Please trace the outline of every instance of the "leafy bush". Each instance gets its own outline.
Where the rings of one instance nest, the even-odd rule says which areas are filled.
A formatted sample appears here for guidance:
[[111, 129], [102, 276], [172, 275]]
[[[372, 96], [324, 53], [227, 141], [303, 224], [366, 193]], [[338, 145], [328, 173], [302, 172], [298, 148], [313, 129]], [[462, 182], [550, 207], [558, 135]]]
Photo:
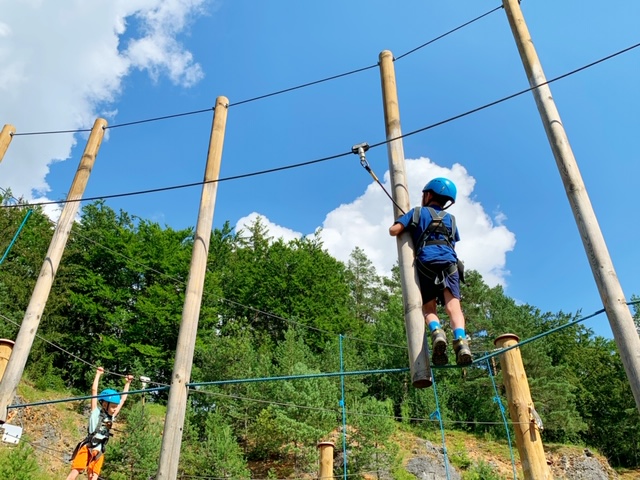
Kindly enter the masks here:
[[0, 478], [16, 480], [33, 480], [44, 477], [35, 458], [33, 450], [28, 444], [23, 442], [14, 447], [0, 449]]
[[491, 465], [483, 461], [478, 462], [480, 463], [475, 464], [466, 472], [462, 476], [463, 480], [503, 480], [503, 477], [497, 473]]

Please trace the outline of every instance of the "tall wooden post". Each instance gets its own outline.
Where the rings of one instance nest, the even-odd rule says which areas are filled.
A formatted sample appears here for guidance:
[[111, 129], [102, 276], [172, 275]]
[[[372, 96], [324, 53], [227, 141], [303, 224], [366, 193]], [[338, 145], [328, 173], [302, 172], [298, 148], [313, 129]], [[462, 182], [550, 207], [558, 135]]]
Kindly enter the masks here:
[[0, 132], [0, 162], [2, 161], [10, 143], [12, 139], [12, 137], [15, 132], [15, 127], [7, 123]]
[[81, 198], [84, 192], [107, 126], [106, 120], [100, 118], [95, 121], [65, 203], [57, 224], [45, 259], [28, 305], [3, 379], [0, 383], [0, 423], [5, 423], [7, 415], [7, 408], [12, 401], [26, 364], [58, 267], [79, 208]]
[[629, 308], [626, 304], [625, 298], [592, 206], [549, 87], [523, 16], [518, 0], [503, 0], [503, 4], [531, 87], [537, 87], [532, 91], [568, 197], [598, 289], [634, 396], [637, 408], [640, 412], [640, 340]]
[[[399, 261], [400, 277], [403, 291], [404, 309], [404, 316], [407, 339], [410, 371], [413, 385], [417, 388], [426, 388], [432, 386], [432, 376], [427, 353], [425, 349], [425, 322], [422, 311], [422, 300], [415, 269], [413, 265], [414, 257], [411, 235], [406, 231], [397, 237], [397, 246]], [[399, 217], [403, 213], [409, 211], [411, 207], [406, 178], [404, 156], [398, 98], [392, 52], [385, 50], [379, 54], [379, 61], [383, 99], [390, 177], [393, 198], [395, 202], [405, 212], [401, 212], [394, 204], [394, 219]]]
[[333, 472], [333, 462], [334, 450], [335, 446], [333, 442], [318, 442], [319, 456], [319, 463], [320, 465], [318, 479], [321, 480], [331, 479], [334, 477]]
[[189, 278], [187, 284], [183, 311], [165, 419], [158, 471], [156, 480], [174, 480], [177, 476], [187, 400], [187, 384], [190, 379], [207, 262], [220, 167], [229, 101], [226, 97], [221, 96], [216, 99], [216, 103], [211, 133], [199, 211], [193, 247]]
[[[517, 446], [523, 468], [525, 479], [538, 480], [552, 479], [552, 474], [547, 464], [539, 431], [533, 415], [534, 407], [519, 348], [513, 348], [499, 355], [502, 369], [503, 381], [506, 389], [509, 411], [515, 432]], [[500, 348], [510, 347], [518, 343], [519, 339], [515, 334], [503, 334], [495, 340], [494, 344]]]

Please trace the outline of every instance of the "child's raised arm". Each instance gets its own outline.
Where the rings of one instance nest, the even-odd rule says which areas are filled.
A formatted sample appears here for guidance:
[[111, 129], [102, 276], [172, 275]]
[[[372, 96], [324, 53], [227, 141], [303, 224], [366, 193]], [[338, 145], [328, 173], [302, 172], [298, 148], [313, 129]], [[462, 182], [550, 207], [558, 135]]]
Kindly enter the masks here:
[[98, 405], [98, 398], [95, 397], [98, 395], [98, 390], [99, 382], [100, 378], [104, 372], [103, 367], [97, 367], [96, 372], [92, 386], [91, 394], [94, 398], [91, 398], [91, 410], [93, 411]]
[[121, 395], [121, 399], [114, 413], [114, 417], [117, 415], [122, 407], [126, 400], [128, 395], [125, 393], [129, 391], [130, 385], [133, 379], [133, 375], [127, 375], [126, 377], [126, 381], [125, 385], [123, 389], [123, 394]]

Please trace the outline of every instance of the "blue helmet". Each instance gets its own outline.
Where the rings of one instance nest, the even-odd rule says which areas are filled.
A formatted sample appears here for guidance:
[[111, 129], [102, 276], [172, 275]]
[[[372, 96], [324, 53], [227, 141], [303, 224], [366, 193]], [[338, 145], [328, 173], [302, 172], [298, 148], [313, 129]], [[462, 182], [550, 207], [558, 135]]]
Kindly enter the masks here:
[[442, 196], [448, 199], [453, 203], [455, 203], [457, 193], [457, 189], [454, 183], [450, 180], [446, 178], [442, 177], [437, 177], [428, 182], [425, 186], [422, 191], [425, 192], [431, 191], [435, 194]]
[[121, 399], [120, 396], [116, 390], [110, 389], [104, 389], [100, 394], [98, 398], [98, 400], [103, 401], [105, 401], [109, 403], [119, 404]]

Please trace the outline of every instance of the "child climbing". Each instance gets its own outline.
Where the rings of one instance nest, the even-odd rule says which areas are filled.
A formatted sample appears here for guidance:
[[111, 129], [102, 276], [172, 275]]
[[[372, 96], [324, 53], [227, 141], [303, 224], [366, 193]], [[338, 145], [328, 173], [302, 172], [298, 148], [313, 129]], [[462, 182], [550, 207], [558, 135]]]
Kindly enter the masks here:
[[98, 480], [104, 460], [105, 447], [110, 436], [110, 430], [115, 419], [126, 400], [133, 376], [128, 374], [122, 395], [112, 389], [104, 389], [96, 399], [100, 378], [105, 371], [102, 367], [98, 366], [92, 386], [91, 411], [88, 424], [88, 435], [76, 446], [72, 458], [72, 468], [66, 480], [74, 480], [86, 469], [89, 480]]
[[423, 189], [422, 204], [397, 219], [389, 230], [390, 235], [396, 236], [408, 229], [412, 235], [418, 276], [423, 303], [423, 314], [427, 325], [431, 333], [432, 345], [432, 363], [437, 366], [448, 364], [447, 347], [447, 340], [437, 313], [437, 303], [443, 305], [450, 320], [454, 339], [453, 345], [457, 363], [460, 367], [472, 364], [472, 358], [465, 332], [465, 321], [460, 302], [460, 277], [458, 259], [455, 250], [455, 243], [460, 240], [454, 216], [443, 211], [455, 203], [457, 191], [455, 184], [449, 179], [438, 177], [427, 183]]

